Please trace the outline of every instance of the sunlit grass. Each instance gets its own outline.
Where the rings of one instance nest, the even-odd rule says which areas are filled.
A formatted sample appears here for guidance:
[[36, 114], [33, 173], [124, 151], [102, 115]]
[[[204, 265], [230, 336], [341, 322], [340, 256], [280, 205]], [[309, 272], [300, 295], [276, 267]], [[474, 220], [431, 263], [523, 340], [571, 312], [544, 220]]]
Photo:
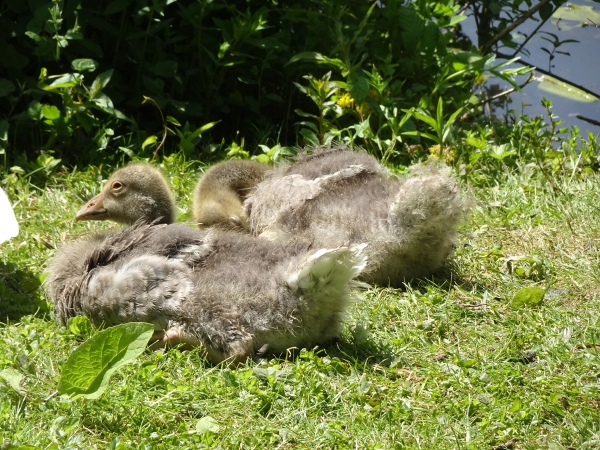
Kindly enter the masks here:
[[[72, 221], [77, 209], [100, 189], [102, 175], [90, 168], [86, 172], [62, 173], [51, 179], [43, 190], [18, 180], [7, 189], [21, 225], [21, 235], [2, 246], [0, 264], [0, 314], [7, 324], [0, 327], [0, 370], [12, 367], [24, 375], [23, 396], [0, 380], [0, 446], [30, 445], [41, 448], [328, 448], [475, 448], [597, 448], [600, 443], [600, 324], [599, 317], [600, 241], [600, 176], [559, 180], [560, 191], [551, 189], [542, 179], [507, 174], [497, 187], [471, 190], [476, 205], [463, 229], [452, 261], [434, 280], [421, 280], [402, 290], [371, 288], [351, 310], [339, 343], [233, 369], [210, 366], [197, 351], [148, 352], [114, 376], [106, 393], [98, 401], [72, 400], [55, 395], [61, 366], [81, 339], [53, 321], [51, 309], [38, 285], [53, 250], [44, 245], [60, 246], [63, 241], [115, 225]], [[170, 160], [165, 169], [180, 201], [180, 220], [185, 220], [197, 168]], [[537, 285], [549, 290], [541, 307], [514, 309], [509, 302], [520, 288]], [[206, 431], [199, 420], [210, 415], [219, 427]]]

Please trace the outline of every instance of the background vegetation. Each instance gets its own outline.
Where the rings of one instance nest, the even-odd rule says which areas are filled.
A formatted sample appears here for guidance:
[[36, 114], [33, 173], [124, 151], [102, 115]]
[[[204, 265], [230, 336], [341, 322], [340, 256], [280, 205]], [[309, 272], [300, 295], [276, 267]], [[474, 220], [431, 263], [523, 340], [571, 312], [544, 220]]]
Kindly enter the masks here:
[[3, 173], [16, 164], [26, 172], [50, 165], [54, 157], [62, 160], [63, 164], [117, 163], [134, 156], [151, 157], [157, 152], [183, 152], [187, 158], [207, 160], [224, 157], [228, 152], [238, 157], [266, 153], [274, 147], [327, 142], [336, 137], [362, 145], [380, 156], [406, 163], [424, 152], [408, 152], [406, 144], [433, 143], [441, 145], [457, 139], [450, 131], [459, 120], [468, 125], [478, 121], [486, 93], [471, 88], [492, 73], [507, 79], [528, 69], [506, 69], [489, 51], [511, 42], [510, 35], [487, 40], [485, 47], [472, 42], [461, 33], [460, 24], [469, 10], [476, 15], [479, 34], [486, 36], [507, 28], [507, 11], [513, 19], [528, 15], [546, 19], [562, 1], [557, 0], [532, 14], [526, 3], [429, 1], [346, 2], [305, 0], [292, 4], [249, 0], [228, 2], [148, 0], [100, 2], [96, 0], [33, 1], [5, 1], [0, 8], [0, 103], [0, 144], [5, 151]]
[[[600, 165], [597, 137], [564, 129], [547, 101], [545, 118], [513, 115], [502, 121], [483, 114], [484, 106], [495, 99], [483, 83], [490, 73], [510, 81], [528, 69], [510, 69], [491, 52], [515, 47], [509, 28], [522, 17], [545, 21], [562, 2], [446, 1], [298, 1], [290, 5], [274, 1], [80, 1], [8, 0], [0, 4], [0, 181], [15, 207], [22, 233], [0, 249], [0, 448], [379, 448], [560, 449], [597, 447], [600, 441], [598, 285]], [[110, 169], [131, 159], [153, 159], [162, 166], [179, 200], [179, 220], [187, 220], [191, 189], [204, 164], [227, 157], [255, 158], [270, 163], [290, 154], [296, 145], [329, 143], [336, 139], [365, 147], [398, 172], [417, 160], [440, 158], [451, 164], [477, 205], [464, 227], [453, 261], [433, 280], [418, 280], [401, 290], [372, 288], [352, 310], [340, 342], [323, 349], [304, 349], [295, 357], [250, 363], [238, 370], [210, 366], [197, 352], [148, 352], [117, 374], [100, 400], [75, 400], [55, 395], [64, 360], [94, 329], [58, 326], [41, 287], [45, 263], [62, 242], [112, 225], [71, 222], [76, 209], [97, 192]], [[520, 287], [542, 287], [546, 294], [541, 305], [518, 305], [511, 301]], [[465, 13], [475, 14], [478, 42], [471, 42], [459, 29]]]

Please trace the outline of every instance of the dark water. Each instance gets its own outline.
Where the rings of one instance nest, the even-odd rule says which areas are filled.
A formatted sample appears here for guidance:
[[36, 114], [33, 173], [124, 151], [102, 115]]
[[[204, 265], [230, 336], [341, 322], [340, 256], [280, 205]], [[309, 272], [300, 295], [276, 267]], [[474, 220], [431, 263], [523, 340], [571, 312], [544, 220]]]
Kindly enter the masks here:
[[[587, 22], [591, 25], [583, 27], [580, 23], [569, 20], [548, 20], [526, 44], [523, 51], [517, 55], [529, 64], [544, 69], [573, 83], [593, 91], [600, 99], [600, 20], [590, 13]], [[553, 111], [563, 122], [563, 126], [570, 127], [577, 126], [585, 136], [588, 131], [596, 135], [600, 132], [600, 126], [589, 123], [575, 116], [580, 115], [600, 122], [600, 101], [589, 103], [580, 102], [541, 90], [538, 82], [533, 81], [523, 89], [523, 93], [512, 93], [509, 104], [495, 110], [496, 115], [504, 115], [507, 110], [512, 110], [517, 117], [523, 114], [530, 116], [546, 115], [545, 109], [541, 104], [541, 99], [545, 97], [553, 103]], [[554, 58], [551, 62], [549, 55], [540, 48], [544, 47], [552, 53], [553, 48], [552, 44], [541, 38], [545, 37], [552, 40], [544, 31], [556, 35], [561, 42], [570, 39], [580, 41], [576, 43], [565, 43], [555, 50], [569, 54], [556, 53]], [[530, 19], [515, 29], [513, 33], [519, 33], [522, 43], [525, 36], [530, 35], [541, 22]], [[462, 23], [463, 31], [476, 43], [474, 19], [470, 18]], [[600, 3], [581, 0], [577, 0], [570, 3], [592, 7], [596, 13], [600, 13]], [[489, 79], [487, 85], [498, 84], [501, 92], [511, 87], [499, 79]], [[512, 55], [514, 50], [506, 48], [499, 50], [503, 53]], [[523, 83], [527, 77], [523, 77], [518, 80], [519, 85]], [[543, 76], [540, 72], [534, 71], [537, 77]], [[594, 26], [590, 18], [598, 21]], [[502, 61], [497, 58], [496, 63]]]

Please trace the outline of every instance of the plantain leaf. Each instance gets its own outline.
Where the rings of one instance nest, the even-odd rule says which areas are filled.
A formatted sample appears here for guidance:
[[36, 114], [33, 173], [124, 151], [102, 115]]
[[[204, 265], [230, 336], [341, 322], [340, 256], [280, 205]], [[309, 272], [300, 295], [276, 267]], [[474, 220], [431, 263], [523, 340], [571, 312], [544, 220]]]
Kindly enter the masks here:
[[530, 307], [538, 306], [542, 302], [545, 292], [542, 288], [538, 287], [527, 287], [521, 289], [516, 293], [511, 302], [511, 306], [515, 308]]
[[21, 383], [24, 377], [21, 373], [14, 369], [10, 368], [4, 368], [0, 373], [0, 380], [2, 380], [16, 392], [21, 395], [25, 395], [25, 392], [21, 386]]
[[83, 397], [90, 399], [98, 399], [108, 386], [108, 382], [113, 373], [119, 368], [134, 361], [145, 349], [148, 342], [154, 331], [153, 325], [146, 323], [125, 323], [101, 331], [86, 341], [71, 354], [63, 366], [58, 388], [59, 394], [65, 394], [75, 398]]
[[216, 433], [220, 430], [220, 427], [215, 419], [210, 416], [205, 416], [198, 421], [196, 425], [196, 432], [199, 434], [204, 434], [209, 432]]

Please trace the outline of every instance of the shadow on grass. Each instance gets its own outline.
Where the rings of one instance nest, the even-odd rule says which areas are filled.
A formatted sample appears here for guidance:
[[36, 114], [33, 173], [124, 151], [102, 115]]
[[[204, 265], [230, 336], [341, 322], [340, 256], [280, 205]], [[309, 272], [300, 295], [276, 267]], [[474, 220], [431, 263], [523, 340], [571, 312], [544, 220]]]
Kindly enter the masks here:
[[462, 275], [457, 271], [457, 267], [453, 262], [449, 262], [444, 265], [428, 278], [417, 279], [412, 281], [408, 284], [411, 288], [416, 289], [426, 288], [429, 286], [435, 286], [444, 289], [448, 289], [455, 286], [460, 288], [465, 291], [480, 294], [490, 290], [486, 285], [470, 278]]
[[0, 323], [19, 321], [22, 317], [27, 315], [38, 314], [42, 315], [48, 312], [49, 308], [40, 289], [41, 283], [37, 275], [29, 270], [20, 268], [16, 265], [12, 263], [0, 262]]
[[383, 347], [377, 344], [372, 340], [368, 339], [358, 344], [341, 340], [329, 345], [324, 349], [328, 356], [332, 357], [336, 357], [341, 360], [352, 361], [354, 366], [369, 366], [378, 365], [388, 367], [395, 359], [393, 347]]

